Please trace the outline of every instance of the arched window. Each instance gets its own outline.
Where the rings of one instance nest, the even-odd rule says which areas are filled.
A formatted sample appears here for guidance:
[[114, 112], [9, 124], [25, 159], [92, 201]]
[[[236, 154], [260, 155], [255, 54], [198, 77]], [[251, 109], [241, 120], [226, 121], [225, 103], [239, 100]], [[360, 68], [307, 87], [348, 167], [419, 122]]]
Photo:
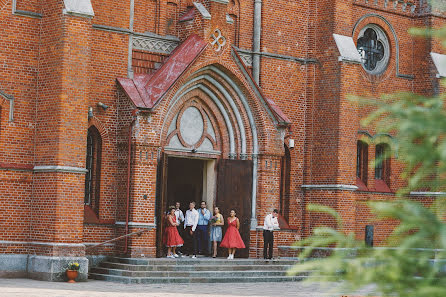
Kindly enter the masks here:
[[99, 132], [96, 127], [93, 126], [88, 129], [87, 141], [87, 145], [86, 166], [87, 172], [85, 178], [85, 190], [84, 203], [90, 206], [98, 215], [99, 211], [99, 203], [101, 168], [101, 163], [102, 141], [101, 136]]
[[357, 141], [357, 163], [356, 172], [357, 178], [359, 178], [366, 186], [367, 184], [367, 180], [368, 160], [368, 145], [366, 142], [362, 141]]
[[387, 185], [389, 185], [390, 179], [390, 148], [388, 144], [384, 143], [379, 143], [381, 144], [376, 145], [375, 158], [375, 179], [383, 180]]

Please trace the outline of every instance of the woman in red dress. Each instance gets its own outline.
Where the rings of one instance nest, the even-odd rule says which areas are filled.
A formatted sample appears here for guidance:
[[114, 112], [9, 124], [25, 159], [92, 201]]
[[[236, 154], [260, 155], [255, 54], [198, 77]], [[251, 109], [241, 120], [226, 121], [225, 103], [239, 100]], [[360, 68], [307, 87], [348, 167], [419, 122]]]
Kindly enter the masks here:
[[167, 216], [167, 225], [166, 229], [165, 244], [168, 249], [167, 257], [170, 258], [176, 258], [180, 257], [176, 254], [176, 249], [177, 247], [181, 247], [184, 243], [183, 239], [181, 237], [178, 232], [177, 227], [180, 223], [176, 222], [175, 210], [174, 206], [169, 208], [169, 213]]
[[220, 245], [221, 247], [228, 248], [229, 254], [228, 259], [234, 259], [234, 255], [237, 248], [245, 248], [245, 245], [241, 237], [239, 232], [240, 224], [239, 220], [236, 216], [235, 210], [230, 210], [230, 217], [227, 219], [228, 225], [225, 235]]

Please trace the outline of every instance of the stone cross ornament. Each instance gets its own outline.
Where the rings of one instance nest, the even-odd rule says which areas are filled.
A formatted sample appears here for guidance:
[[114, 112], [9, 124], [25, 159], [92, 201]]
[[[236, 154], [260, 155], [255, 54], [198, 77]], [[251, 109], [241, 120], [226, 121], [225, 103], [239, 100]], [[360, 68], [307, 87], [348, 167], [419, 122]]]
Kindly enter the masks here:
[[222, 49], [226, 44], [226, 39], [222, 34], [221, 30], [217, 28], [217, 30], [216, 28], [211, 36], [210, 37], [211, 41], [210, 45], [211, 44], [216, 52], [220, 52]]

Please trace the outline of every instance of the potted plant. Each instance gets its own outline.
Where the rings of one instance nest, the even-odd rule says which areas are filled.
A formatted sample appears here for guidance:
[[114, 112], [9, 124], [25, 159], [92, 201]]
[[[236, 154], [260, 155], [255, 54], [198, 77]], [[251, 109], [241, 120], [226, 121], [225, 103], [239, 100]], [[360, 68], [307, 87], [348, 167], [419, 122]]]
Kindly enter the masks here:
[[70, 262], [68, 265], [66, 272], [66, 273], [68, 280], [69, 283], [75, 283], [75, 279], [77, 278], [79, 271], [80, 267], [79, 263], [75, 262]]

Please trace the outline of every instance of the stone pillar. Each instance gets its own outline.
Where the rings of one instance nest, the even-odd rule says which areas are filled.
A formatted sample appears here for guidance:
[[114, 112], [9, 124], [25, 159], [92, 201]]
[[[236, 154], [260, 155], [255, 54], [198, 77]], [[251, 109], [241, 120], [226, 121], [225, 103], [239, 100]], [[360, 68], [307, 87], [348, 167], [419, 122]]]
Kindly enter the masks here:
[[34, 254], [28, 259], [28, 275], [33, 278], [52, 281], [64, 280], [66, 267], [69, 262], [74, 261], [82, 264], [78, 280], [86, 280], [88, 271], [88, 261], [85, 257], [85, 247], [82, 243], [83, 227], [83, 209], [87, 131], [88, 127], [88, 102], [90, 79], [90, 65], [91, 19], [93, 12], [90, 0], [49, 0], [42, 4], [43, 17], [41, 21], [41, 28], [39, 72], [39, 93], [37, 101], [35, 163], [33, 179], [32, 217], [30, 254]]

